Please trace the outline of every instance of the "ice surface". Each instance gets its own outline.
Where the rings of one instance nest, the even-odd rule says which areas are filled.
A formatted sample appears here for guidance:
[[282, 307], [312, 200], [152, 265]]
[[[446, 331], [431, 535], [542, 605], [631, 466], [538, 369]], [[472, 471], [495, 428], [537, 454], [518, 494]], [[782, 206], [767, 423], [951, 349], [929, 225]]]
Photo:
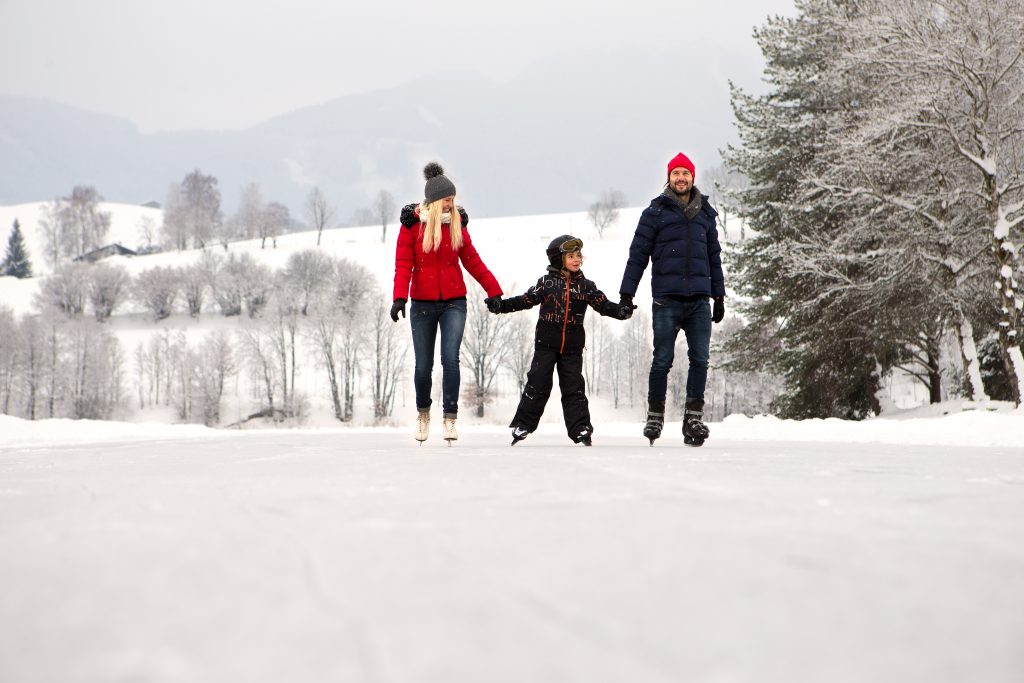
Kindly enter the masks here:
[[[198, 428], [154, 433], [76, 435], [70, 424], [68, 443], [26, 438], [17, 420], [0, 424], [0, 517], [0, 681], [250, 681], [531, 681], [727, 681], [1018, 682], [1024, 672], [1024, 446], [1007, 444], [984, 447], [728, 438], [728, 419], [702, 449], [684, 448], [675, 422], [653, 449], [637, 434], [598, 428], [593, 449], [576, 446], [549, 424], [513, 449], [503, 428], [467, 425], [456, 448], [447, 448], [436, 433], [420, 448], [409, 430], [215, 432]], [[21, 430], [18, 445], [5, 439]]]

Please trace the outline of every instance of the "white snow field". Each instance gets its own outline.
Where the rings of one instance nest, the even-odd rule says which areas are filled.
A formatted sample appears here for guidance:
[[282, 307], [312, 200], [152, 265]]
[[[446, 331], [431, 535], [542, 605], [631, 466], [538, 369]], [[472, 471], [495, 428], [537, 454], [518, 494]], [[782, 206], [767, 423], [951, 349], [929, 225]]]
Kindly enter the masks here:
[[513, 449], [503, 427], [467, 424], [456, 448], [442, 444], [437, 423], [430, 441], [418, 448], [407, 429], [216, 431], [198, 427], [0, 419], [0, 681], [7, 683], [148, 682], [593, 682], [1021, 682], [1024, 671], [1024, 411], [903, 421], [893, 428], [880, 419], [859, 424], [861, 439], [823, 422], [793, 423], [737, 417], [712, 426], [712, 439], [701, 449], [684, 448], [676, 421], [653, 449], [638, 434], [639, 424], [598, 425], [593, 449], [571, 445], [557, 425], [546, 425]]

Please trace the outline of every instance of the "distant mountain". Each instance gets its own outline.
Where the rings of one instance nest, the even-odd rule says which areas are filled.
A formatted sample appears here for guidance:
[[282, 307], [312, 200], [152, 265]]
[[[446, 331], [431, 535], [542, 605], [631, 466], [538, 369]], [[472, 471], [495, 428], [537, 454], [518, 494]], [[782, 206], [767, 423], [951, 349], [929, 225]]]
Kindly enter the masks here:
[[732, 138], [726, 77], [713, 71], [673, 73], [626, 73], [611, 54], [601, 59], [581, 54], [574, 65], [557, 71], [540, 66], [512, 82], [499, 85], [470, 73], [449, 73], [400, 87], [339, 98], [321, 105], [301, 109], [242, 131], [202, 131], [144, 134], [126, 120], [35, 99], [0, 97], [0, 205], [45, 200], [68, 193], [75, 184], [92, 184], [109, 201], [132, 203], [164, 201], [169, 185], [196, 167], [218, 177], [226, 211], [233, 212], [242, 186], [258, 182], [265, 198], [285, 202], [296, 218], [303, 218], [304, 197], [317, 184], [336, 206], [341, 221], [369, 203], [380, 189], [389, 189], [400, 204], [418, 199], [423, 187], [420, 169], [427, 160], [440, 159], [459, 189], [460, 199], [476, 217], [549, 213], [583, 209], [603, 190], [613, 187], [624, 192], [631, 204], [643, 204], [658, 191], [667, 159], [682, 149], [698, 163], [697, 183], [700, 187], [701, 171], [719, 163], [718, 150]]

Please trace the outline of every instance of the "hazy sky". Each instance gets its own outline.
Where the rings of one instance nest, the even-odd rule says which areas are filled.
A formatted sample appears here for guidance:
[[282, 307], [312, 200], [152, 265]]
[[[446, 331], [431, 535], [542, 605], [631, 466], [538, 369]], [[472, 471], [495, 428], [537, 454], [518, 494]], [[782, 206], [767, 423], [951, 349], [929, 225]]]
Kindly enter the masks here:
[[[668, 78], [689, 68], [713, 68], [746, 87], [757, 87], [763, 62], [750, 33], [770, 14], [793, 15], [793, 0], [664, 1], [660, 0], [519, 0], [505, 4], [478, 0], [395, 1], [289, 0], [0, 0], [0, 94], [38, 97], [127, 118], [146, 132], [197, 128], [242, 129], [279, 114], [346, 95], [394, 85], [455, 69], [476, 71], [499, 82], [515, 77], [540, 60], [557, 67], [557, 55], [609, 51], [636, 69], [664, 69]], [[670, 49], [672, 59], [651, 57]]]

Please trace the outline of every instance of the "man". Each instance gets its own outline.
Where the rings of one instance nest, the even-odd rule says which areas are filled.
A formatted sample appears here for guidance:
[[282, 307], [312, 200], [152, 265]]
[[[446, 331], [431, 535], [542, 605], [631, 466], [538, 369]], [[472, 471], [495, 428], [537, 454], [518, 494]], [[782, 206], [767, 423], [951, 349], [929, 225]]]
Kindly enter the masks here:
[[[687, 156], [680, 153], [668, 163], [666, 188], [643, 212], [635, 232], [620, 289], [621, 303], [630, 305], [649, 261], [653, 264], [651, 280], [653, 299], [653, 357], [649, 375], [648, 414], [643, 433], [651, 442], [660, 437], [664, 423], [668, 373], [673, 364], [675, 342], [680, 329], [685, 333], [689, 363], [683, 423], [684, 444], [701, 447], [710, 432], [702, 421], [712, 322], [719, 323], [724, 317], [724, 281], [716, 223], [717, 212], [694, 185], [695, 167]], [[713, 313], [709, 298], [715, 300]]]

